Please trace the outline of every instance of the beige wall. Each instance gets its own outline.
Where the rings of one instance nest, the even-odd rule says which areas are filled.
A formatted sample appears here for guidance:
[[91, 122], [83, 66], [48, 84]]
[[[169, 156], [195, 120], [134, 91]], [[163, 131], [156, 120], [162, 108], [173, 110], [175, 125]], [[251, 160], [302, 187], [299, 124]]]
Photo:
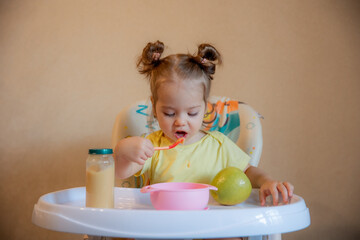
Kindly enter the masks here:
[[282, 239], [353, 239], [360, 236], [360, 201], [358, 172], [360, 165], [360, 110], [360, 20], [360, 1], [294, 1], [235, 1], [92, 1], [55, 0], [51, 1], [0, 1], [0, 151], [1, 164], [0, 171], [0, 239], [79, 239], [79, 235], [51, 232], [31, 224], [32, 208], [40, 196], [48, 192], [85, 185], [84, 164], [88, 147], [110, 147], [111, 131], [115, 117], [119, 110], [128, 104], [148, 96], [148, 86], [135, 69], [135, 60], [147, 42], [160, 39], [168, 46], [166, 53], [195, 52], [197, 43], [212, 42], [224, 55], [224, 66], [216, 72], [212, 94], [229, 96], [247, 102], [263, 115], [264, 145], [263, 157], [260, 166], [277, 178], [294, 182], [296, 193], [304, 197], [310, 210], [312, 223], [310, 227], [299, 232], [284, 234]]

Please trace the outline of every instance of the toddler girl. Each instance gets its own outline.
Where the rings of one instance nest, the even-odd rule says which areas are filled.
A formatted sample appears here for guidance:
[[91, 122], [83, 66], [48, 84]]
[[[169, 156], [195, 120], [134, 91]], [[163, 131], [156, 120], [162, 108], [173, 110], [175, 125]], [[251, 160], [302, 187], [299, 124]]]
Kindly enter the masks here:
[[[249, 156], [242, 151], [239, 147], [223, 134], [216, 131], [208, 132], [201, 129], [209, 95], [212, 80], [216, 64], [221, 64], [221, 55], [214, 47], [208, 44], [201, 44], [196, 55], [186, 54], [176, 54], [161, 58], [164, 48], [164, 44], [159, 41], [147, 44], [137, 64], [139, 72], [146, 75], [150, 81], [151, 95], [154, 116], [157, 120], [161, 129], [145, 137], [131, 137], [120, 140], [116, 146], [114, 152], [117, 177], [124, 179], [134, 175], [146, 174], [151, 184], [163, 182], [192, 182], [210, 184], [214, 176], [221, 170], [226, 167], [232, 166], [240, 168], [250, 180], [254, 188], [260, 188], [259, 193], [261, 205], [265, 204], [266, 197], [272, 194], [274, 206], [278, 204], [280, 193], [284, 203], [288, 203], [293, 194], [294, 187], [288, 182], [276, 181], [257, 167], [249, 165]], [[154, 147], [160, 147], [170, 145], [183, 136], [186, 142], [172, 149], [163, 151], [154, 151]]]

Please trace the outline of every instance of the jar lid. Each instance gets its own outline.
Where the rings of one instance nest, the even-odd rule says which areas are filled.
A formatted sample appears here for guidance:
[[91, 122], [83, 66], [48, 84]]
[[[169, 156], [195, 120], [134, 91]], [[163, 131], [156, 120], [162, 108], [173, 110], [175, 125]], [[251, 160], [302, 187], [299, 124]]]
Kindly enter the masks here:
[[112, 154], [113, 152], [113, 150], [112, 149], [104, 148], [102, 149], [89, 149], [88, 153], [91, 154], [100, 154], [98, 155], [107, 154]]

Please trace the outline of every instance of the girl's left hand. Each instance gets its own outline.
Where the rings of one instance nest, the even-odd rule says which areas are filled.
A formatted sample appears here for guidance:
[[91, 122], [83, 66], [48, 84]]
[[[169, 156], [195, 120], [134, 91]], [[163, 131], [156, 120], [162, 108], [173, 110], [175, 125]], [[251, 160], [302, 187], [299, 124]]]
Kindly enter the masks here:
[[279, 201], [279, 197], [281, 193], [281, 195], [284, 203], [289, 203], [293, 195], [294, 187], [291, 183], [287, 182], [281, 182], [272, 180], [268, 180], [263, 183], [260, 188], [259, 193], [260, 202], [262, 206], [264, 206], [266, 201], [266, 197], [270, 195], [272, 196], [273, 200], [273, 205], [278, 205]]

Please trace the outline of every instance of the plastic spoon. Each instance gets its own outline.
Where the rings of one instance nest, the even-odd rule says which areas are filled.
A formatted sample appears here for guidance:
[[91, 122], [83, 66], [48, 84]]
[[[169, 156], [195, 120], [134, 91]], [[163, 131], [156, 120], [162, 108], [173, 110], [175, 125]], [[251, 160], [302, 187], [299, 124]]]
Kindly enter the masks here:
[[158, 150], [166, 150], [171, 149], [177, 146], [178, 144], [183, 143], [184, 143], [185, 139], [186, 138], [179, 138], [176, 142], [169, 146], [163, 147], [156, 147], [153, 149]]

